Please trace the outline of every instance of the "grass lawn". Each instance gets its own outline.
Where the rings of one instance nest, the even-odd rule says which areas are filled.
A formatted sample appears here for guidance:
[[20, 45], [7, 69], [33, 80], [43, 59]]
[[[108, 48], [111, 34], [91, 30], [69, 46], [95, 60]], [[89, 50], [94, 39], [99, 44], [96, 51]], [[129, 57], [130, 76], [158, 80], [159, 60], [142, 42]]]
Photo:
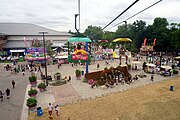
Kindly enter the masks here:
[[[180, 120], [180, 77], [175, 77], [173, 79], [141, 87], [132, 89], [122, 92], [120, 92], [112, 94], [92, 100], [86, 100], [71, 104], [63, 106], [60, 107], [60, 116], [61, 117], [57, 118], [54, 111], [53, 112], [53, 120], [68, 120], [68, 118], [70, 118], [69, 120]], [[37, 117], [36, 112], [29, 114], [28, 120], [45, 120], [49, 119], [48, 116], [47, 109], [43, 109], [44, 114], [40, 117]], [[174, 91], [170, 91], [168, 87], [172, 85], [174, 86]]]

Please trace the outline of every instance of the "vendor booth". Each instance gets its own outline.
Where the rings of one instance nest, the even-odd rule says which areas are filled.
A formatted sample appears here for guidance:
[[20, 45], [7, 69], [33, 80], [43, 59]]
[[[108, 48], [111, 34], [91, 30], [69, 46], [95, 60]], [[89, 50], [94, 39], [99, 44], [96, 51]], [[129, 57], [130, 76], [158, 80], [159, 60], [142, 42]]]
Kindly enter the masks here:
[[133, 61], [131, 62], [132, 66], [132, 70], [136, 70], [140, 69], [140, 66], [141, 62], [139, 61]]
[[145, 72], [149, 73], [153, 73], [154, 74], [156, 70], [154, 69], [156, 69], [156, 65], [154, 64], [147, 63], [146, 65]]

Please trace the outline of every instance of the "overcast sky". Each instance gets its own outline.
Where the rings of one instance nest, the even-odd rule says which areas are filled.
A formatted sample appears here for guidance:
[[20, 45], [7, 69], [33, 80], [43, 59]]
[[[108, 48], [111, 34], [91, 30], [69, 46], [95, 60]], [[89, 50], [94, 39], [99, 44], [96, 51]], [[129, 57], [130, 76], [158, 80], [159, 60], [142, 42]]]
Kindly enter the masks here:
[[[60, 31], [75, 31], [74, 24], [74, 15], [78, 13], [78, 0], [0, 0], [0, 22], [23, 23], [31, 23], [45, 27]], [[102, 28], [106, 25], [111, 21], [131, 4], [136, 0], [80, 0], [80, 31], [82, 32], [90, 25], [97, 26], [101, 26]], [[168, 22], [171, 23], [173, 22], [180, 23], [180, 0], [162, 0], [161, 2], [126, 22], [131, 23], [136, 20], [141, 20], [146, 21], [147, 24], [152, 24], [155, 17], [162, 17], [167, 18]], [[121, 22], [145, 8], [160, 0], [140, 0], [136, 4], [114, 22], [110, 26], [110, 27], [120, 22]], [[117, 29], [116, 27], [108, 30], [113, 31]]]

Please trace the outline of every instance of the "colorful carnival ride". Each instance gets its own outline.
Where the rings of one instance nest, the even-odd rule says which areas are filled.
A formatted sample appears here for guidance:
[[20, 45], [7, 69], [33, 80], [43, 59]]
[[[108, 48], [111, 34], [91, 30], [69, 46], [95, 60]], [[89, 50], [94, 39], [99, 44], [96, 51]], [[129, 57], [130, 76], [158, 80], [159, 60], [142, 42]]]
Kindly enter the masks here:
[[156, 38], [154, 38], [154, 41], [152, 47], [151, 45], [147, 45], [147, 37], [146, 39], [145, 37], [144, 42], [141, 47], [140, 49], [140, 53], [144, 55], [149, 54], [153, 54], [151, 53], [155, 52], [154, 47], [156, 44]]
[[[128, 61], [128, 57], [132, 56], [131, 55], [130, 52], [128, 52], [124, 46], [124, 43], [130, 42], [131, 44], [132, 40], [128, 38], [117, 38], [114, 40], [112, 41], [116, 43], [121, 43], [119, 46], [119, 56], [120, 63], [119, 63], [121, 66], [122, 62], [121, 60], [124, 56], [126, 60], [126, 65]], [[118, 56], [117, 54], [118, 52], [114, 52], [113, 55], [113, 56], [117, 58]]]

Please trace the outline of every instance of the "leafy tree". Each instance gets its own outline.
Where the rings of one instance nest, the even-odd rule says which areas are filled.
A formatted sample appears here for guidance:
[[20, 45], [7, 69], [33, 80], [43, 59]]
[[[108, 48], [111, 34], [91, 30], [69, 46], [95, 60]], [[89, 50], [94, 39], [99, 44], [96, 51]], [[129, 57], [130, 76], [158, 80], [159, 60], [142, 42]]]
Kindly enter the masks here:
[[115, 33], [113, 32], [105, 31], [103, 34], [102, 39], [108, 40], [109, 42], [113, 42], [112, 41], [115, 37]]
[[145, 37], [146, 23], [147, 22], [140, 20], [141, 21], [137, 21], [139, 20], [135, 21], [132, 25], [130, 29], [131, 31], [131, 35], [133, 39], [135, 42], [135, 46], [137, 46], [138, 50], [140, 48]]
[[96, 39], [97, 40], [102, 39], [103, 33], [102, 29], [103, 28], [94, 26], [90, 25], [92, 26], [88, 26], [84, 33], [84, 34], [90, 38], [91, 39]]
[[169, 32], [168, 27], [167, 29], [168, 24], [167, 20], [165, 18], [161, 18], [157, 17], [159, 18], [155, 18], [153, 24], [150, 28], [151, 28], [151, 31], [148, 32], [152, 32], [151, 33], [149, 37], [151, 41], [151, 44], [153, 44], [153, 39], [155, 38], [157, 39], [156, 44], [157, 45], [153, 48], [157, 51], [165, 51], [169, 49], [169, 43], [170, 45], [169, 36]]
[[171, 39], [171, 43], [173, 47], [173, 49], [180, 49], [180, 30], [176, 30], [170, 33]]

